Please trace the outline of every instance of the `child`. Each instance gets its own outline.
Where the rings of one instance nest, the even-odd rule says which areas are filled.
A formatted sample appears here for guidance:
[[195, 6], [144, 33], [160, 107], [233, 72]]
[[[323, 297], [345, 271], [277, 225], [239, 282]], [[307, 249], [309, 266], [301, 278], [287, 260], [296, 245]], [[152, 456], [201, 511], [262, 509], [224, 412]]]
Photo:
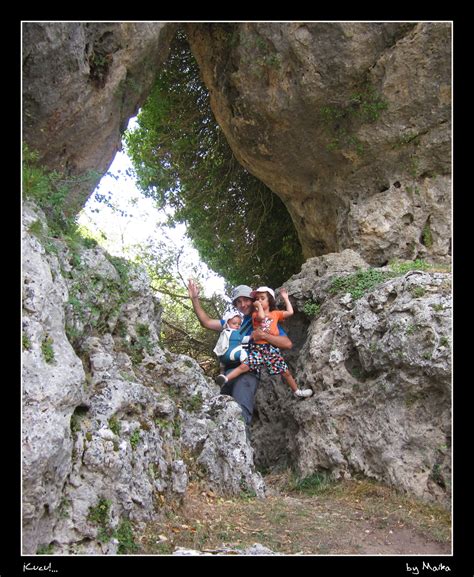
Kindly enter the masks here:
[[250, 336], [243, 337], [239, 330], [241, 326], [243, 315], [238, 310], [233, 310], [226, 313], [223, 318], [225, 324], [213, 351], [219, 358], [221, 364], [226, 365], [235, 362], [242, 362], [246, 360], [248, 355], [243, 345], [250, 340]]
[[[292, 390], [294, 395], [299, 398], [305, 398], [314, 394], [311, 389], [300, 390], [290, 372], [278, 348], [272, 346], [264, 340], [253, 341], [248, 354], [248, 358], [243, 360], [242, 364], [226, 375], [222, 374], [216, 378], [216, 382], [221, 386], [229, 381], [250, 370], [257, 372], [264, 364], [270, 375], [281, 374]], [[251, 293], [252, 298], [256, 299], [254, 304], [256, 309], [252, 316], [253, 327], [273, 335], [278, 335], [278, 322], [293, 315], [293, 309], [288, 297], [286, 289], [282, 288], [280, 292], [286, 306], [286, 311], [276, 310], [274, 291], [268, 287], [260, 287]]]

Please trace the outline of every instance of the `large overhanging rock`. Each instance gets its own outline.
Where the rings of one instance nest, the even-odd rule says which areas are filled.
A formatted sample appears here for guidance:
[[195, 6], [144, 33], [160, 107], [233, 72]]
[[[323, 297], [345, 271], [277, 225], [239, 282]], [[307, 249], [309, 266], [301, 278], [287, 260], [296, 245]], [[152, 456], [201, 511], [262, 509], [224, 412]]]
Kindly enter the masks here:
[[291, 214], [306, 258], [353, 247], [371, 264], [380, 265], [394, 257], [411, 259], [431, 256], [435, 261], [447, 258], [450, 248], [450, 92], [451, 81], [450, 23], [345, 23], [262, 23], [187, 25], [190, 43], [210, 92], [212, 109], [236, 157], [251, 172], [281, 197]]
[[[238, 161], [282, 198], [291, 215], [306, 258], [353, 247], [369, 264], [380, 265], [394, 257], [412, 259], [420, 257], [447, 261], [450, 251], [450, 203], [451, 29], [449, 23], [279, 23], [187, 24], [188, 37], [211, 97], [211, 106]], [[82, 179], [67, 202], [71, 213], [78, 212], [119, 149], [121, 132], [148, 94], [178, 25], [174, 23], [24, 23], [23, 28], [23, 113], [25, 142], [39, 152], [42, 164]]]
[[40, 161], [48, 167], [82, 179], [82, 186], [74, 187], [76, 197], [67, 200], [72, 212], [78, 212], [121, 146], [121, 133], [147, 96], [160, 66], [167, 57], [169, 45], [177, 25], [157, 22], [151, 23], [116, 23], [52, 22], [52, 23], [23, 23], [23, 117], [25, 142], [40, 154]]

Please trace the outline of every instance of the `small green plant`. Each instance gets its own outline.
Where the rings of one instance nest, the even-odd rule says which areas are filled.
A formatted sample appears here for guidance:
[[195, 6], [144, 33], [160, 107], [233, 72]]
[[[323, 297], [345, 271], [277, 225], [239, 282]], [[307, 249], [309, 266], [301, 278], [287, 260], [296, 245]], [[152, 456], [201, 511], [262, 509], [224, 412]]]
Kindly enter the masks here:
[[305, 302], [303, 308], [303, 312], [310, 318], [312, 318], [320, 313], [320, 304], [311, 300], [309, 300]]
[[352, 94], [346, 102], [340, 103], [330, 103], [322, 107], [319, 112], [322, 124], [328, 134], [330, 140], [326, 147], [330, 151], [341, 150], [345, 148], [352, 148], [360, 157], [364, 151], [364, 145], [355, 134], [358, 129], [362, 124], [375, 122], [379, 119], [381, 112], [387, 108], [387, 103], [377, 91], [374, 87], [369, 84], [365, 84], [359, 91]]
[[109, 526], [109, 516], [111, 504], [110, 500], [101, 497], [95, 507], [90, 506], [87, 520], [93, 524], [98, 526], [97, 539], [101, 542], [108, 542], [112, 536], [112, 532]]
[[420, 298], [424, 296], [426, 292], [426, 291], [425, 287], [419, 286], [412, 286], [410, 289], [410, 291], [414, 298]]
[[141, 437], [141, 434], [140, 429], [136, 429], [132, 434], [130, 437], [130, 443], [132, 447], [132, 449], [135, 449], [139, 442]]
[[168, 430], [172, 429], [173, 425], [172, 421], [161, 418], [157, 418], [153, 421], [157, 427], [161, 429]]
[[132, 523], [127, 519], [123, 519], [120, 523], [114, 533], [115, 538], [119, 541], [118, 554], [129, 554], [136, 553], [139, 549], [138, 545], [135, 542], [133, 532]]
[[[400, 134], [393, 142], [392, 147], [394, 150], [399, 149], [415, 141], [419, 136], [419, 134], [411, 131], [404, 134]], [[418, 144], [417, 140], [414, 144]]]
[[60, 502], [58, 509], [58, 513], [60, 518], [66, 518], [70, 517], [69, 510], [71, 507], [71, 501], [63, 497]]
[[106, 79], [112, 58], [112, 54], [105, 54], [98, 50], [100, 49], [95, 48], [89, 56], [89, 75], [91, 82], [95, 84], [99, 88], [103, 87]]
[[[91, 171], [86, 174], [73, 177], [54, 171], [48, 171], [39, 164], [39, 153], [23, 144], [23, 164], [22, 168], [23, 188], [23, 194], [25, 198], [30, 199], [37, 203], [45, 213], [51, 237], [61, 236], [65, 233], [77, 234], [76, 212], [79, 207], [69, 206], [67, 202], [71, 203], [71, 188], [80, 183], [88, 183], [97, 182], [101, 176], [98, 172]], [[40, 229], [38, 224], [32, 223], [29, 231], [38, 236], [47, 234]]]
[[138, 364], [144, 359], [145, 353], [152, 354], [153, 352], [153, 344], [150, 339], [150, 330], [148, 326], [143, 324], [138, 324], [136, 328], [137, 337], [132, 340], [129, 353], [133, 363]]
[[81, 428], [80, 423], [80, 418], [78, 414], [74, 412], [71, 416], [70, 423], [70, 429], [72, 434], [75, 435], [79, 432]]
[[241, 491], [239, 494], [239, 499], [243, 501], [250, 501], [256, 499], [257, 496], [255, 490], [251, 489], [247, 485], [244, 481], [241, 481]]
[[431, 266], [422, 259], [417, 259], [413, 261], [401, 261], [395, 260], [390, 262], [389, 265], [390, 270], [397, 276], [403, 275], [410, 271], [415, 270], [420, 270], [424, 271], [429, 269]]
[[201, 392], [199, 392], [195, 395], [184, 398], [182, 402], [183, 409], [189, 412], [197, 412], [202, 408], [203, 400]]
[[382, 111], [388, 108], [388, 103], [378, 94], [373, 86], [367, 85], [360, 91], [352, 95], [349, 104], [354, 111], [354, 113], [366, 122], [374, 122], [378, 120]]
[[181, 436], [181, 421], [177, 416], [173, 421], [172, 427], [172, 431], [173, 437], [178, 438]]
[[422, 236], [421, 240], [423, 245], [429, 248], [433, 245], [433, 237], [431, 229], [429, 222], [427, 222], [424, 227], [422, 232]]
[[441, 465], [437, 462], [433, 467], [431, 472], [430, 477], [435, 483], [442, 487], [445, 487], [445, 483], [443, 474], [441, 469]]
[[53, 339], [48, 335], [46, 335], [43, 340], [41, 344], [41, 349], [43, 357], [46, 363], [50, 364], [54, 363], [55, 357], [53, 346]]
[[42, 222], [38, 219], [29, 224], [28, 231], [29, 232], [35, 236], [41, 238], [44, 233], [44, 228]]
[[28, 335], [24, 333], [22, 335], [22, 346], [23, 350], [31, 350], [32, 346], [31, 341]]
[[104, 526], [108, 524], [111, 501], [102, 497], [101, 497], [95, 507], [90, 507], [87, 519], [91, 522], [95, 524]]
[[394, 277], [393, 273], [372, 269], [367, 270], [360, 270], [355, 273], [354, 274], [342, 277], [336, 277], [332, 282], [329, 289], [332, 294], [345, 293], [349, 293], [355, 301], [360, 298], [366, 293], [389, 278]]
[[319, 494], [329, 489], [333, 483], [328, 474], [324, 472], [316, 472], [308, 476], [294, 481], [292, 488], [295, 491], [307, 494], [308, 495], [314, 495]]
[[108, 421], [109, 428], [115, 435], [119, 436], [120, 434], [121, 426], [120, 428], [120, 423], [115, 416], [112, 416]]
[[409, 324], [406, 329], [406, 334], [409, 335], [414, 334], [419, 328], [417, 324]]
[[38, 547], [36, 553], [38, 555], [52, 555], [54, 550], [53, 542], [49, 544], [43, 544], [39, 546]]

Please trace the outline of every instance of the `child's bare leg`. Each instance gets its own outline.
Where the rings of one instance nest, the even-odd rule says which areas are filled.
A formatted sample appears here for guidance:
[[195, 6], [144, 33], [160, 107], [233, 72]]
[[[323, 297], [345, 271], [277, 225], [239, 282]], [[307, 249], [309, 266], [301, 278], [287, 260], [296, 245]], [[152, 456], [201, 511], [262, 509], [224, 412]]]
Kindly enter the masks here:
[[313, 391], [310, 389], [299, 389], [297, 383], [291, 374], [288, 370], [281, 374], [290, 387], [295, 396], [301, 398], [305, 398], [309, 397], [313, 395]]
[[284, 372], [283, 371], [282, 375], [285, 380], [290, 387], [293, 392], [295, 392], [298, 388], [297, 384], [295, 380], [289, 371], [288, 370]]
[[244, 363], [240, 363], [242, 364], [231, 371], [231, 372], [226, 375], [222, 374], [218, 375], [216, 379], [216, 383], [221, 386], [230, 381], [236, 378], [242, 374], [250, 370], [249, 366]]
[[230, 381], [236, 378], [242, 374], [249, 371], [250, 369], [248, 365], [244, 363], [240, 363], [242, 364], [231, 371], [231, 372], [226, 375], [227, 381]]

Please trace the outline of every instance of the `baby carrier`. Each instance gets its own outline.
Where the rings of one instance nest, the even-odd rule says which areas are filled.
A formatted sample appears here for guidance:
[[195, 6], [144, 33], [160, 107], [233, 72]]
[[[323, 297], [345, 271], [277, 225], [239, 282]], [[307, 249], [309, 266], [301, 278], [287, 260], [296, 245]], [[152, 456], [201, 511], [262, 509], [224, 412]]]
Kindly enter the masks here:
[[249, 336], [244, 336], [251, 325], [251, 319], [250, 319], [243, 323], [240, 329], [225, 329], [223, 330], [213, 351], [219, 358], [220, 363], [224, 365], [226, 369], [240, 365], [247, 357], [247, 353], [248, 343], [251, 337]]

